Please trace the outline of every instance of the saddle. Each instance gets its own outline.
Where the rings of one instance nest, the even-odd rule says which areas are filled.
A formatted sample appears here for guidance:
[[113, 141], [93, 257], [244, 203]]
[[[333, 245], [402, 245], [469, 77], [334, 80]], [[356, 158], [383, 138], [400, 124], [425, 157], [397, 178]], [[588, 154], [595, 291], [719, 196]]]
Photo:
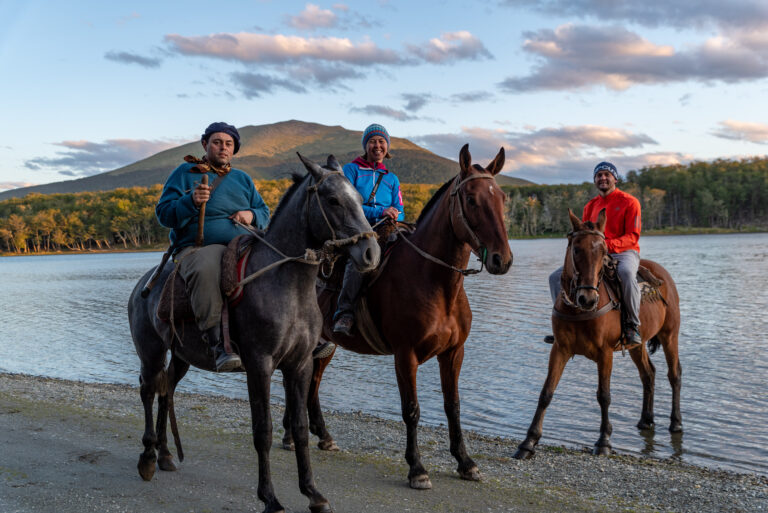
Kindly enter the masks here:
[[[242, 287], [236, 287], [240, 280], [244, 277], [247, 260], [252, 246], [257, 239], [251, 235], [240, 235], [230, 241], [225, 252], [222, 257], [221, 266], [221, 287], [222, 293], [227, 299], [228, 307], [235, 307], [242, 298]], [[159, 319], [164, 322], [171, 322], [172, 317], [174, 322], [194, 320], [194, 314], [184, 281], [175, 268], [165, 283], [161, 292], [156, 314]]]

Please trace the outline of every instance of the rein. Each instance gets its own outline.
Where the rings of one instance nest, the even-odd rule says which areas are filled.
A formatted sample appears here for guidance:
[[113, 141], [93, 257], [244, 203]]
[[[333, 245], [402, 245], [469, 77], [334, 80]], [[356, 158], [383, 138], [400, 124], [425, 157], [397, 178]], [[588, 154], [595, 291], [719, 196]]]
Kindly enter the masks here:
[[238, 221], [233, 222], [249, 231], [253, 236], [283, 258], [264, 267], [240, 280], [227, 294], [249, 283], [270, 270], [288, 262], [297, 262], [312, 265], [319, 265], [329, 262], [332, 268], [338, 256], [338, 249], [355, 244], [361, 240], [375, 237], [375, 231], [365, 231], [344, 239], [337, 239], [336, 234], [323, 208], [319, 197], [318, 188], [329, 176], [338, 174], [343, 175], [342, 171], [332, 171], [323, 175], [318, 182], [307, 187], [307, 197], [305, 211], [306, 223], [309, 227], [308, 216], [310, 201], [310, 195], [314, 194], [317, 199], [317, 203], [321, 213], [332, 235], [332, 239], [324, 242], [323, 246], [319, 251], [307, 247], [303, 255], [293, 256], [287, 255], [270, 243], [253, 228]]
[[[554, 306], [551, 313], [557, 317], [566, 320], [575, 321], [588, 320], [600, 317], [612, 310], [619, 308], [619, 302], [610, 296], [610, 291], [608, 291], [610, 301], [598, 310], [596, 310], [596, 306], [599, 301], [599, 287], [603, 279], [605, 269], [601, 266], [597, 286], [587, 285], [578, 285], [577, 281], [579, 277], [579, 273], [575, 269], [573, 251], [573, 247], [571, 243], [573, 237], [580, 235], [595, 235], [600, 237], [605, 241], [605, 234], [597, 230], [580, 230], [578, 231], [572, 231], [567, 234], [569, 242], [569, 249], [568, 254], [574, 269], [573, 275], [571, 279], [570, 295], [566, 292], [565, 288], [561, 289], [561, 295], [566, 305], [577, 310], [582, 313], [576, 314], [568, 314], [558, 311]], [[585, 310], [570, 298], [580, 290], [593, 290], [598, 293], [598, 300], [595, 306], [590, 310]]]
[[458, 204], [458, 218], [472, 241], [470, 245], [472, 251], [478, 258], [481, 263], [481, 269], [460, 269], [443, 261], [419, 248], [403, 235], [402, 229], [397, 231], [398, 236], [403, 240], [421, 256], [426, 259], [460, 274], [463, 276], [473, 275], [481, 273], [485, 265], [487, 257], [487, 248], [483, 246], [476, 234], [470, 227], [463, 209], [461, 200], [458, 197], [461, 186], [471, 180], [478, 179], [490, 179], [495, 181], [494, 175], [486, 173], [472, 175], [460, 181], [458, 175], [450, 192], [449, 205], [449, 220], [454, 236], [456, 232], [453, 219], [456, 210], [454, 206]]

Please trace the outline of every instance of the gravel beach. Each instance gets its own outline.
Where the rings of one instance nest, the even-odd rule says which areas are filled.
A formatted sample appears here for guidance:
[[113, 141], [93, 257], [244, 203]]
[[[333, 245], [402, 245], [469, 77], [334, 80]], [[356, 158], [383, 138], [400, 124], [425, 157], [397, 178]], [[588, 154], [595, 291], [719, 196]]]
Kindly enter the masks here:
[[[0, 373], [0, 511], [45, 513], [162, 511], [167, 512], [262, 511], [263, 505], [256, 496], [257, 462], [250, 431], [250, 415], [247, 402], [220, 397], [178, 393], [176, 397], [176, 411], [186, 458], [177, 472], [158, 472], [150, 483], [141, 480], [135, 468], [142, 448], [143, 416], [137, 387], [85, 383]], [[336, 512], [513, 512], [521, 511], [746, 512], [768, 511], [768, 479], [763, 476], [711, 470], [678, 462], [619, 455], [597, 458], [585, 451], [542, 446], [533, 460], [517, 461], [512, 458], [519, 440], [489, 437], [465, 432], [468, 448], [484, 476], [480, 483], [459, 480], [444, 428], [420, 427], [419, 440], [423, 458], [433, 483], [433, 490], [419, 491], [408, 489], [404, 457], [405, 431], [403, 424], [358, 413], [327, 412], [326, 423], [342, 451], [330, 453], [317, 449], [312, 438], [311, 456], [316, 483]], [[282, 408], [273, 405], [274, 442], [271, 456], [273, 480], [278, 497], [289, 512], [308, 512], [308, 500], [299, 493], [294, 455], [280, 448]]]

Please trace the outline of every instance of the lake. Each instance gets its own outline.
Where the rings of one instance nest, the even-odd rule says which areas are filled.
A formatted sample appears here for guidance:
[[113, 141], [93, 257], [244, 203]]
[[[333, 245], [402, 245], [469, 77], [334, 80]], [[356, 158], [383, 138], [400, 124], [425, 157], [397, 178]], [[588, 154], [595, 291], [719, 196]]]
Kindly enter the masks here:
[[[656, 367], [656, 431], [641, 434], [635, 426], [641, 411], [642, 389], [636, 369], [628, 355], [615, 354], [610, 408], [615, 451], [661, 458], [676, 458], [695, 464], [768, 475], [768, 401], [766, 397], [768, 357], [768, 234], [645, 237], [641, 239], [642, 256], [662, 263], [675, 278], [681, 298], [680, 358], [683, 372], [681, 406], [685, 433], [672, 436], [668, 431], [671, 397], [662, 350], [651, 357]], [[93, 382], [138, 384], [138, 362], [129, 333], [126, 306], [131, 289], [144, 272], [159, 262], [161, 253], [116, 253], [100, 254], [8, 257], [0, 259], [0, 310], [5, 317], [0, 335], [0, 371]], [[483, 433], [522, 439], [531, 420], [546, 373], [549, 348], [541, 339], [550, 332], [550, 301], [546, 276], [563, 262], [566, 240], [510, 240], [515, 262], [507, 276], [493, 276], [485, 273], [465, 279], [466, 287], [474, 317], [460, 381], [463, 428]], [[320, 394], [324, 408], [347, 411], [358, 410], [389, 419], [401, 419], [392, 356], [362, 356], [340, 349], [326, 372]], [[595, 363], [578, 356], [569, 362], [545, 418], [541, 443], [590, 448], [599, 436], [600, 413], [596, 398], [597, 376]], [[244, 375], [218, 375], [191, 369], [178, 390], [243, 398], [247, 396]], [[422, 424], [445, 424], [437, 363], [434, 359], [421, 367], [418, 376]], [[272, 388], [273, 400], [282, 403], [282, 387], [277, 373]], [[140, 413], [141, 403], [137, 392], [136, 411]]]

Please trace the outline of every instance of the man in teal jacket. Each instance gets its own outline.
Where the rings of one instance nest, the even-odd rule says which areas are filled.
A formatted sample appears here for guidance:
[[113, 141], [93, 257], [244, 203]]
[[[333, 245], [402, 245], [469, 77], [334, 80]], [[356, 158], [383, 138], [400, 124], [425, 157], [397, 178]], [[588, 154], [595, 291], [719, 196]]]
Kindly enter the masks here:
[[[201, 160], [191, 156], [184, 157], [186, 162], [175, 169], [167, 180], [156, 208], [156, 215], [162, 225], [171, 229], [170, 238], [174, 253], [174, 260], [186, 285], [197, 324], [212, 349], [217, 371], [231, 371], [241, 366], [239, 355], [226, 353], [221, 340], [220, 320], [223, 303], [220, 287], [221, 258], [228, 242], [238, 235], [248, 233], [246, 229], [234, 222], [263, 229], [269, 222], [269, 209], [257, 191], [252, 179], [243, 171], [231, 167], [230, 161], [240, 148], [240, 135], [234, 126], [217, 121], [208, 126], [201, 138], [205, 154]], [[200, 207], [206, 203], [204, 222], [204, 239], [201, 247], [194, 246], [198, 230]], [[201, 183], [202, 175], [208, 175], [208, 186]]]

